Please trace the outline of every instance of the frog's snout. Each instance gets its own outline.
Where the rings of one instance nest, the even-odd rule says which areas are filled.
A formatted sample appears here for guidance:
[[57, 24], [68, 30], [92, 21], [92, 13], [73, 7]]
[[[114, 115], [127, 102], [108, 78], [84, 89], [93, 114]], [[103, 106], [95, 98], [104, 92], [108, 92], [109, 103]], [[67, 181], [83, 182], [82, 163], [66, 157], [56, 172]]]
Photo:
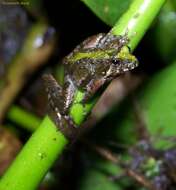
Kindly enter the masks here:
[[117, 70], [119, 70], [121, 72], [125, 72], [129, 70], [131, 70], [135, 68], [139, 65], [139, 63], [135, 56], [131, 55], [132, 56], [129, 56], [124, 59], [125, 58], [121, 59], [122, 58], [117, 59], [113, 59], [112, 62], [116, 69]]
[[131, 70], [137, 67], [139, 64], [138, 60], [135, 58], [134, 60], [128, 59], [125, 60], [124, 64], [125, 64], [127, 69], [130, 70]]

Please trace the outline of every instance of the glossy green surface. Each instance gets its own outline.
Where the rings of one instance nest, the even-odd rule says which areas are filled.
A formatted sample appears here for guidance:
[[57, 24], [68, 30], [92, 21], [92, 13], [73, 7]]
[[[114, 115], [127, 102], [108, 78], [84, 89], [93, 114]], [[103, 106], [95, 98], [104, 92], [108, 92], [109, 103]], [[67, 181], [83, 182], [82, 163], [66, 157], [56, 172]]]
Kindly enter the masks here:
[[13, 163], [7, 171], [0, 181], [0, 190], [29, 190], [36, 189], [40, 182], [43, 178], [48, 170], [52, 165], [53, 163], [58, 157], [62, 152], [66, 145], [67, 145], [68, 141], [61, 132], [59, 132], [53, 123], [49, 118], [50, 117], [45, 117], [39, 128], [35, 132], [24, 146], [20, 153], [18, 155]]
[[97, 16], [107, 24], [111, 26], [113, 26], [122, 14], [127, 10], [129, 6], [132, 1], [132, 0], [97, 0], [82, 0]]

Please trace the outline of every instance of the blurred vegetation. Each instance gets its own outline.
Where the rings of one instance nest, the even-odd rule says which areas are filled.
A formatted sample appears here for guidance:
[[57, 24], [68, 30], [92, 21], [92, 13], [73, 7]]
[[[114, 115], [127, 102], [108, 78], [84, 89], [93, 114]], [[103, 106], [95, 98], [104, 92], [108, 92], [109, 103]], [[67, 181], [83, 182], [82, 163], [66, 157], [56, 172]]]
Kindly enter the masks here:
[[[92, 128], [80, 140], [66, 151], [53, 167], [41, 184], [40, 189], [51, 190], [57, 189], [104, 190], [123, 190], [134, 189], [139, 190], [152, 189], [153, 183], [158, 190], [171, 190], [176, 188], [176, 164], [174, 159], [176, 155], [176, 128], [175, 124], [176, 118], [176, 64], [175, 59], [176, 51], [175, 47], [176, 37], [176, 1], [168, 0], [164, 6], [135, 52], [140, 62], [139, 68], [132, 72], [118, 78], [107, 90], [84, 125]], [[52, 72], [58, 80], [62, 80], [63, 72], [59, 61], [80, 42], [89, 35], [108, 31], [128, 8], [132, 0], [83, 0], [63, 1], [58, 7], [55, 2], [41, 1], [30, 1], [29, 6], [11, 5], [0, 4], [0, 95], [7, 99], [7, 104], [3, 98], [1, 103], [6, 103], [0, 114], [2, 129], [0, 133], [0, 170], [1, 176], [21, 147], [29, 137], [30, 133], [34, 131], [47, 110], [47, 103], [41, 79], [43, 73]], [[6, 91], [9, 86], [16, 90]], [[53, 9], [57, 6], [57, 10]], [[6, 142], [14, 142], [9, 144]]]

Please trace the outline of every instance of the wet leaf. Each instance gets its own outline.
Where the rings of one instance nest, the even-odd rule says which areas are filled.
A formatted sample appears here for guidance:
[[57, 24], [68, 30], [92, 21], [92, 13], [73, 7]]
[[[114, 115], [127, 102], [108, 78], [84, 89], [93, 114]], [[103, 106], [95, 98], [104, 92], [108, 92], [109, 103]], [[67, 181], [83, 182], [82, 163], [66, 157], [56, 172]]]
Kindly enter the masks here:
[[97, 16], [107, 24], [111, 26], [113, 26], [117, 20], [128, 7], [132, 0], [82, 0]]
[[88, 170], [84, 177], [85, 178], [81, 180], [81, 184], [79, 189], [82, 190], [103, 190], [101, 189], [106, 190], [121, 190], [121, 188], [119, 187], [114, 183], [108, 179], [106, 175], [99, 171], [95, 169], [91, 169], [93, 170]]
[[[176, 118], [176, 90], [175, 86], [176, 80], [176, 62], [175, 62], [169, 66], [153, 76], [138, 92], [135, 96], [139, 107], [139, 115], [142, 119], [144, 123], [146, 128], [151, 136], [155, 139], [153, 142], [158, 147], [163, 149], [169, 146], [175, 146], [174, 140], [169, 140], [162, 137], [175, 137], [176, 133], [176, 124], [175, 126]], [[132, 139], [136, 134], [135, 132], [137, 124], [138, 124], [135, 115], [136, 115], [133, 104], [131, 104], [129, 103], [123, 111], [125, 114], [123, 118], [120, 118], [120, 121], [118, 121], [117, 136], [122, 140], [126, 142], [131, 143]], [[118, 112], [122, 112], [121, 108]]]
[[167, 63], [171, 62], [171, 61], [175, 60], [176, 56], [175, 42], [176, 40], [176, 34], [175, 30], [176, 26], [176, 7], [174, 7], [173, 1], [167, 1], [166, 5], [163, 8], [158, 18], [155, 28], [155, 43], [156, 49], [158, 52], [161, 58]]

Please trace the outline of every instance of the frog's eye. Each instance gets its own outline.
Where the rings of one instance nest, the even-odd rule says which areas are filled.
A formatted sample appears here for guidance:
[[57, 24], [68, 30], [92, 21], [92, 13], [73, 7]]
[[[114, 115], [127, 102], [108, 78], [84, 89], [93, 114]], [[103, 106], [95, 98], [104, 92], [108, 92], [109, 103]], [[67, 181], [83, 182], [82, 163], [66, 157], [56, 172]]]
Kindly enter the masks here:
[[119, 59], [112, 59], [112, 63], [115, 65], [121, 64], [120, 63]]

